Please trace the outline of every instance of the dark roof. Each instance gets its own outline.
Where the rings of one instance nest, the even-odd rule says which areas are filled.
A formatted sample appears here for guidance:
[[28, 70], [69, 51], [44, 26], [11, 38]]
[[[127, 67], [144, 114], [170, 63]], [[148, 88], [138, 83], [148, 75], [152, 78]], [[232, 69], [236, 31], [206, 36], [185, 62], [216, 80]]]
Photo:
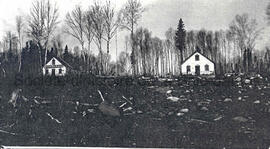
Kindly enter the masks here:
[[59, 57], [53, 57], [47, 61], [46, 64], [54, 58], [56, 59], [65, 66], [71, 68], [73, 67], [70, 65], [65, 61], [61, 58]]
[[199, 53], [200, 54], [210, 61], [215, 64], [215, 62], [214, 61], [210, 59], [206, 56], [200, 52], [196, 50], [195, 52], [194, 52], [180, 64], [182, 65], [183, 64], [196, 53]]

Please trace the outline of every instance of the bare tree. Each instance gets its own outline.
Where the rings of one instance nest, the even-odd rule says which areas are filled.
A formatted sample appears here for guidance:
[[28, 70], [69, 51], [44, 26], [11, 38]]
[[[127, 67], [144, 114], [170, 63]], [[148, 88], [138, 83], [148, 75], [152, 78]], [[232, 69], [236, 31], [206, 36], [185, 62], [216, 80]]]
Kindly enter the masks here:
[[248, 72], [250, 67], [251, 57], [252, 56], [249, 56], [252, 52], [255, 46], [255, 42], [259, 35], [260, 31], [260, 30], [257, 29], [257, 24], [255, 19], [249, 19], [248, 15], [246, 14], [242, 14], [244, 15], [236, 15], [235, 19], [232, 22], [230, 26], [230, 34], [234, 36], [238, 42], [238, 45], [241, 51], [240, 54], [241, 57], [243, 53], [244, 54], [243, 63], [243, 67], [245, 67], [245, 71]]
[[30, 12], [29, 27], [28, 31], [29, 35], [38, 45], [40, 49], [40, 62], [42, 66], [42, 51], [44, 51], [44, 63], [46, 63], [47, 59], [47, 50], [46, 50], [51, 37], [58, 23], [58, 16], [59, 18], [58, 9], [55, 3], [53, 6], [51, 2], [50, 4], [50, 0], [45, 1], [41, 0], [36, 0], [33, 4], [31, 9]]
[[121, 18], [118, 20], [121, 20], [121, 27], [126, 29], [130, 31], [131, 33], [131, 39], [132, 43], [131, 44], [132, 46], [131, 59], [133, 70], [133, 75], [135, 75], [135, 66], [136, 68], [135, 56], [134, 40], [134, 30], [135, 24], [136, 26], [138, 22], [141, 17], [144, 10], [140, 1], [138, 0], [128, 0], [126, 4], [124, 6], [120, 12], [119, 18]]
[[23, 42], [22, 39], [22, 32], [24, 24], [23, 23], [22, 16], [17, 16], [16, 19], [16, 27], [18, 39], [19, 46], [18, 57], [19, 64], [18, 71], [19, 73], [21, 70], [21, 58], [22, 42]]
[[91, 49], [91, 43], [93, 39], [94, 36], [93, 31], [93, 22], [91, 18], [91, 14], [92, 12], [93, 11], [89, 10], [85, 13], [84, 19], [84, 23], [85, 27], [84, 31], [87, 38], [88, 44], [88, 49], [89, 53]]
[[17, 48], [18, 43], [17, 45], [18, 41], [18, 36], [17, 38], [16, 34], [12, 33], [11, 31], [7, 31], [6, 34], [6, 36], [4, 38], [5, 41], [7, 46], [6, 47], [10, 53], [17, 54], [17, 49], [18, 47]]
[[81, 50], [84, 51], [84, 42], [85, 44], [84, 35], [85, 28], [84, 21], [84, 14], [82, 9], [81, 6], [76, 6], [74, 10], [66, 15], [66, 23], [69, 28], [68, 30], [65, 30], [66, 33], [72, 36], [78, 40], [80, 42], [81, 46]]
[[90, 15], [93, 22], [93, 33], [95, 37], [94, 40], [99, 50], [100, 57], [99, 55], [100, 61], [100, 69], [99, 73], [103, 73], [103, 58], [102, 45], [102, 41], [105, 28], [104, 25], [105, 21], [104, 16], [104, 11], [101, 5], [97, 2], [95, 2], [93, 6], [91, 8], [91, 15]]
[[[117, 29], [119, 25], [118, 22], [117, 18], [115, 16], [115, 8], [111, 6], [111, 1], [109, 0], [106, 3], [105, 7], [104, 5], [104, 26], [106, 37], [104, 39], [107, 43], [107, 53], [109, 56], [110, 48], [110, 42], [111, 40], [116, 34]], [[106, 70], [108, 67], [106, 63], [106, 65]], [[108, 61], [107, 62], [108, 64]]]
[[266, 13], [268, 21], [269, 26], [270, 24], [270, 3], [269, 3], [266, 9]]
[[87, 69], [88, 69], [87, 71], [91, 70], [92, 66], [91, 68], [91, 64], [89, 64], [91, 61], [91, 44], [93, 40], [94, 36], [93, 31], [93, 22], [91, 18], [91, 14], [92, 12], [93, 11], [89, 10], [85, 12], [84, 17], [84, 25], [85, 27], [84, 32], [86, 36], [88, 45], [88, 51], [89, 55], [87, 56], [88, 60], [86, 61], [87, 65]]

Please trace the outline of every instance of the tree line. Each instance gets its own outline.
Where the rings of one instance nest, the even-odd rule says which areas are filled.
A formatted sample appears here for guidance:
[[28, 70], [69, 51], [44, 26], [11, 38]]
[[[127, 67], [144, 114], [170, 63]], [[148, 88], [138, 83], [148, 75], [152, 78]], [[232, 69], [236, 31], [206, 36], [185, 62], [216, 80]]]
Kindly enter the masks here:
[[[139, 27], [138, 24], [145, 10], [139, 0], [127, 0], [120, 11], [116, 11], [115, 6], [108, 0], [104, 3], [97, 1], [92, 4], [85, 10], [79, 5], [66, 14], [64, 21], [60, 22], [59, 15], [59, 10], [56, 4], [48, 0], [34, 0], [28, 16], [16, 16], [16, 31], [7, 31], [0, 44], [2, 50], [0, 59], [1, 75], [3, 76], [14, 73], [27, 73], [40, 74], [42, 66], [53, 56], [60, 57], [70, 64], [73, 68], [81, 72], [89, 73], [97, 75], [137, 75], [164, 76], [181, 75], [180, 71], [181, 63], [195, 51], [199, 51], [215, 62], [216, 66], [216, 73], [221, 74], [233, 72], [242, 73], [256, 72], [259, 73], [265, 73], [269, 71], [270, 61], [270, 49], [267, 47], [262, 50], [256, 50], [256, 42], [259, 37], [261, 29], [259, 29], [256, 20], [249, 17], [248, 14], [237, 15], [233, 18], [227, 30], [212, 31], [203, 29], [199, 30], [186, 30], [184, 20], [180, 18], [177, 26], [173, 28], [171, 26], [165, 33], [165, 39], [154, 37], [149, 29], [143, 27]], [[112, 39], [116, 39], [117, 34], [124, 30], [129, 31], [129, 35], [125, 36], [125, 48], [118, 56], [116, 62], [111, 61], [111, 47]], [[80, 46], [69, 47], [63, 44], [62, 34], [69, 35], [77, 41]], [[64, 29], [64, 33], [57, 33], [61, 22]], [[98, 51], [98, 55], [93, 54], [92, 44], [94, 44]], [[270, 17], [270, 4], [266, 10], [266, 15]], [[105, 44], [106, 49], [103, 49]]]

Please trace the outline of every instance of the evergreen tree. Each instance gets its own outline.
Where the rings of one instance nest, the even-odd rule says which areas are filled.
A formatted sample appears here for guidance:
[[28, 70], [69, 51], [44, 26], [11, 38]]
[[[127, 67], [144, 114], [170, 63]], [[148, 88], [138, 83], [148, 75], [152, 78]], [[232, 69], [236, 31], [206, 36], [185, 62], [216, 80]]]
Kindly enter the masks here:
[[182, 19], [180, 18], [178, 25], [178, 26], [175, 37], [175, 46], [177, 47], [180, 52], [180, 60], [182, 64], [183, 61], [183, 53], [185, 46], [185, 42], [186, 30], [184, 28], [184, 24]]

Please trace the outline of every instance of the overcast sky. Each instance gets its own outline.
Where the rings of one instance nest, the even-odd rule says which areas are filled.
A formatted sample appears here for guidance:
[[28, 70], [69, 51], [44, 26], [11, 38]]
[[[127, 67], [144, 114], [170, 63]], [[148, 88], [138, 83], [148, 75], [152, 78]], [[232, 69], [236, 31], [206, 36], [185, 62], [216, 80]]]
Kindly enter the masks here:
[[[266, 7], [269, 1], [267, 0], [141, 0], [146, 9], [138, 26], [142, 26], [149, 29], [152, 33], [153, 36], [164, 38], [165, 31], [170, 27], [176, 28], [179, 18], [183, 18], [187, 30], [198, 30], [203, 28], [207, 30], [213, 30], [227, 29], [230, 23], [236, 14], [248, 13], [251, 17], [256, 19], [260, 27], [264, 29], [260, 39], [257, 42], [257, 48], [260, 49], [267, 45], [270, 40], [270, 30], [267, 26], [265, 12]], [[7, 30], [15, 30], [15, 19], [16, 15], [27, 15], [32, 4], [32, 0], [0, 0], [0, 39]], [[81, 4], [85, 9], [95, 0], [55, 0], [59, 6], [60, 18], [62, 21], [67, 12], [72, 10], [77, 4]], [[124, 31], [118, 35], [118, 47], [119, 51], [124, 50], [124, 37], [126, 33]], [[127, 0], [112, 0], [118, 10]], [[77, 44], [74, 40], [70, 39], [64, 39], [66, 43], [69, 43], [71, 48]], [[115, 58], [115, 41], [112, 41], [112, 54]]]

